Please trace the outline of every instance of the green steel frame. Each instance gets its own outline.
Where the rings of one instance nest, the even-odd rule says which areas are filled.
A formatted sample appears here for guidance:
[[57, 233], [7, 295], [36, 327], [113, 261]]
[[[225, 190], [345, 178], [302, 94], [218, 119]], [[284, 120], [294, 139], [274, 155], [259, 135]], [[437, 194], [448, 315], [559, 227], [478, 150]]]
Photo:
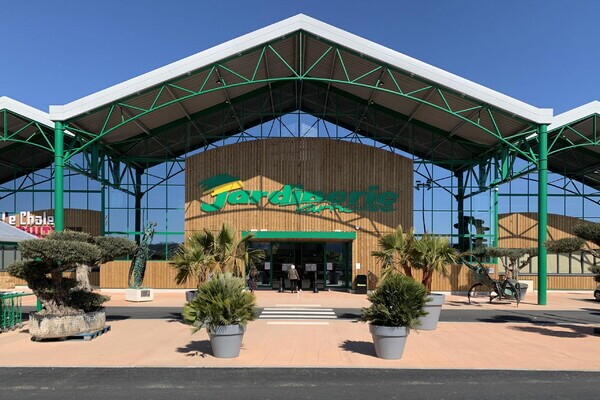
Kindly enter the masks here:
[[[271, 135], [253, 135], [243, 122], [245, 115], [238, 114], [232, 105], [261, 92], [273, 99], [273, 92], [290, 82], [301, 87], [305, 83], [311, 83], [327, 92], [326, 97], [340, 96], [354, 101], [357, 107], [349, 112], [355, 123], [346, 127], [351, 133], [343, 136], [325, 134], [339, 140], [364, 140], [361, 130], [365, 121], [381, 113], [404, 121], [396, 131], [395, 137], [366, 136], [378, 147], [410, 152], [410, 148], [399, 146], [400, 139], [412, 125], [432, 132], [440, 139], [469, 152], [470, 158], [436, 159], [434, 153], [440, 142], [432, 147], [431, 154], [420, 155], [415, 173], [439, 189], [449, 190], [430, 176], [430, 171], [419, 170], [419, 163], [428, 163], [449, 169], [456, 183], [456, 193], [449, 191], [456, 201], [458, 217], [464, 216], [466, 200], [484, 193], [491, 193], [490, 208], [493, 212], [494, 233], [490, 236], [497, 245], [498, 219], [498, 186], [533, 172], [538, 171], [538, 211], [540, 215], [538, 241], [540, 258], [538, 303], [546, 304], [546, 263], [544, 242], [546, 235], [548, 157], [566, 150], [599, 144], [595, 134], [590, 137], [579, 131], [574, 123], [548, 133], [547, 126], [534, 124], [472, 99], [473, 106], [462, 108], [452, 107], [453, 99], [466, 97], [437, 83], [427, 81], [352, 50], [324, 40], [304, 31], [294, 33], [297, 44], [293, 62], [287, 59], [278, 45], [285, 38], [260, 46], [146, 90], [87, 113], [101, 119], [101, 128], [94, 132], [83, 128], [79, 122], [80, 116], [63, 121], [55, 121], [54, 136], [50, 135], [47, 128], [35, 122], [29, 122], [16, 132], [8, 132], [6, 120], [10, 115], [9, 110], [0, 110], [5, 124], [0, 141], [33, 145], [54, 155], [54, 205], [57, 231], [64, 229], [64, 168], [70, 169], [101, 183], [103, 193], [105, 187], [119, 190], [135, 198], [135, 220], [134, 233], [141, 231], [142, 198], [151, 189], [164, 183], [184, 170], [182, 156], [197, 149], [187, 149], [183, 154], [174, 154], [160, 139], [171, 128], [186, 124], [190, 135], [201, 136], [205, 149], [215, 145], [216, 141], [254, 140]], [[206, 136], [194, 122], [208, 111], [191, 114], [182, 106], [183, 102], [221, 92], [226, 100], [219, 108], [230, 111], [238, 126], [238, 135], [225, 134], [219, 138]], [[449, 132], [422, 123], [414, 116], [422, 107], [444, 113], [457, 121], [454, 129]], [[178, 166], [162, 180], [143, 192], [141, 180], [148, 167], [171, 160]], [[378, 92], [413, 102], [417, 106], [411, 114], [405, 115], [381, 107], [372, 100]], [[143, 118], [153, 113], [160, 112], [171, 106], [179, 107], [186, 116], [152, 129], [144, 124]], [[495, 146], [482, 145], [460, 138], [456, 133], [463, 125], [471, 125], [498, 142]], [[126, 152], [145, 139], [163, 147], [165, 157], [130, 156]], [[277, 111], [271, 103], [271, 109], [261, 111], [260, 122], [286, 125], [285, 119], [290, 110]], [[324, 48], [312, 63], [306, 63], [303, 52], [305, 40], [319, 40]], [[283, 76], [262, 76], [258, 73], [268, 58], [276, 60], [287, 71]], [[347, 67], [350, 56], [362, 58], [373, 65], [368, 71], [356, 74]], [[105, 140], [121, 129], [133, 125], [142, 134], [119, 141]], [[504, 132], [499, 117], [515, 120], [524, 127], [517, 132]], [[367, 89], [371, 95], [366, 101], [343, 92], [343, 87]], [[254, 64], [239, 71], [232, 65], [240, 56], [249, 56]], [[325, 131], [328, 122], [337, 121], [337, 116], [318, 115], [313, 125], [318, 127], [322, 120]], [[330, 77], [314, 76], [310, 72], [331, 63]], [[237, 98], [231, 95], [237, 88], [254, 88], [252, 92]], [[183, 83], [188, 77], [196, 77], [199, 84], [194, 88]], [[461, 227], [458, 232], [459, 242], [472, 237]], [[19, 134], [33, 126], [37, 132], [24, 139]], [[150, 96], [147, 106], [139, 106], [138, 99]], [[301, 89], [296, 104], [296, 110], [302, 111]], [[525, 161], [525, 166], [515, 168], [517, 158]], [[423, 186], [423, 214], [425, 210], [425, 190], [432, 188]], [[402, 82], [409, 78], [412, 85], [408, 90]], [[590, 116], [596, 133], [597, 116]], [[334, 78], [333, 67], [343, 73]], [[77, 162], [75, 155], [83, 156], [83, 162]], [[106, 209], [102, 194], [102, 213]], [[66, 131], [70, 139], [65, 146]], [[333, 114], [340, 114], [341, 110], [333, 110]], [[301, 135], [299, 129], [288, 129], [296, 132]], [[126, 179], [134, 184], [123, 184]]]

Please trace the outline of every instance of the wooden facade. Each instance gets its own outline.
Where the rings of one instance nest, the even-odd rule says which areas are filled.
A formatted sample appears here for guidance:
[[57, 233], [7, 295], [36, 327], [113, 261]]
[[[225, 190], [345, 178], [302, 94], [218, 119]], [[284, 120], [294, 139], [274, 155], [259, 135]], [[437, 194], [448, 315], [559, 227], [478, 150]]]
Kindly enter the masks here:
[[[186, 197], [185, 226], [186, 238], [192, 232], [206, 228], [217, 230], [225, 222], [238, 231], [245, 231], [344, 232], [356, 232], [356, 238], [353, 242], [351, 269], [353, 274], [380, 274], [380, 268], [370, 254], [376, 247], [380, 236], [391, 231], [400, 224], [407, 229], [413, 226], [413, 160], [369, 146], [349, 142], [312, 138], [282, 138], [253, 141], [235, 144], [204, 152], [188, 158], [186, 162]], [[343, 212], [326, 209], [316, 213], [297, 213], [297, 206], [280, 206], [270, 203], [265, 196], [255, 204], [227, 204], [218, 212], [205, 212], [201, 210], [201, 204], [212, 204], [216, 199], [209, 193], [203, 195], [202, 181], [221, 174], [227, 174], [237, 178], [243, 183], [243, 191], [256, 191], [271, 193], [282, 190], [284, 185], [294, 185], [308, 192], [330, 194], [334, 192], [365, 192], [357, 208], [364, 208], [367, 197], [375, 198], [385, 192], [391, 192], [398, 196], [391, 211], [361, 211]], [[339, 204], [352, 210], [349, 197], [345, 203], [342, 199]], [[242, 202], [245, 198], [241, 190], [237, 190], [237, 201]], [[361, 269], [356, 268], [358, 262]]]
[[[499, 215], [499, 247], [516, 248], [524, 248], [537, 247], [538, 229], [538, 220], [537, 213], [513, 213]], [[582, 219], [555, 214], [548, 214], [547, 225], [547, 236], [548, 240], [555, 240], [575, 236], [572, 232], [575, 226], [584, 222]], [[594, 246], [592, 242], [588, 242], [588, 246]]]

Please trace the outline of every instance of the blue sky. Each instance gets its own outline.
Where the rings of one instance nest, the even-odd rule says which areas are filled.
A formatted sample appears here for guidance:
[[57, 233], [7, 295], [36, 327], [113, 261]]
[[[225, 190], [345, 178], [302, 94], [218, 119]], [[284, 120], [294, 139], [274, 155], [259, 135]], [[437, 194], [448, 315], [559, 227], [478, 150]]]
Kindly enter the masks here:
[[303, 13], [538, 107], [554, 108], [556, 114], [600, 98], [600, 79], [595, 78], [600, 64], [597, 18], [600, 13], [600, 2], [592, 0], [513, 0], [385, 1], [325, 0], [233, 1], [141, 1], [113, 0], [93, 1], [53, 0], [4, 1], [0, 18], [0, 33], [3, 39], [0, 73], [0, 93], [46, 111], [49, 105], [64, 104], [298, 13]]

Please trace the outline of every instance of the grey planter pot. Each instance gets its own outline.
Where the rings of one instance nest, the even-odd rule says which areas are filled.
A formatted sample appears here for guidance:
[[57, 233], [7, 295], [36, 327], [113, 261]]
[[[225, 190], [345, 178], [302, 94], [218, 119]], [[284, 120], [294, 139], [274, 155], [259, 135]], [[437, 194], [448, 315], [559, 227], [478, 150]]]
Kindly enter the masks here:
[[185, 292], [186, 300], [187, 303], [193, 301], [198, 294], [198, 290], [191, 290]]
[[244, 327], [241, 325], [223, 325], [214, 327], [214, 329], [208, 331], [213, 352], [213, 355], [218, 358], [234, 358], [239, 356], [241, 346], [244, 332]]
[[428, 315], [420, 318], [420, 324], [418, 328], [420, 330], [435, 330], [438, 322], [443, 304], [445, 300], [445, 295], [441, 293], [431, 293], [427, 298], [432, 300], [427, 302], [424, 308], [424, 311], [428, 312]]
[[407, 337], [409, 330], [405, 327], [388, 327], [369, 324], [369, 330], [372, 335], [373, 340], [377, 357], [384, 359], [399, 359], [402, 357]]

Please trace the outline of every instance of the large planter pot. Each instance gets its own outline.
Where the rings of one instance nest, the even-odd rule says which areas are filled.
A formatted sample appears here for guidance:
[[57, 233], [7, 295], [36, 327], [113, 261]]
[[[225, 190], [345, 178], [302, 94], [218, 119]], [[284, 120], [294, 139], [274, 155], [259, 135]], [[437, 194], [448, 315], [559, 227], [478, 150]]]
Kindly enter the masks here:
[[198, 294], [198, 290], [191, 290], [185, 292], [186, 300], [187, 303], [193, 301]]
[[241, 325], [219, 325], [208, 331], [212, 349], [213, 351], [213, 355], [218, 358], [234, 358], [239, 356], [241, 346], [244, 332], [244, 327]]
[[442, 293], [431, 293], [428, 297], [428, 301], [424, 307], [424, 311], [428, 313], [426, 316], [420, 318], [420, 324], [418, 328], [420, 330], [435, 330], [438, 322], [443, 304], [445, 300], [445, 295]]
[[372, 336], [375, 347], [377, 357], [384, 359], [399, 359], [402, 357], [408, 333], [408, 329], [405, 327], [388, 327], [369, 324], [369, 329]]
[[64, 316], [46, 315], [41, 315], [35, 312], [30, 313], [29, 322], [29, 329], [32, 339], [39, 340], [53, 338], [63, 338], [79, 334], [95, 332], [104, 328], [106, 320], [106, 315], [104, 311], [98, 311], [94, 312], [84, 313], [77, 315]]

